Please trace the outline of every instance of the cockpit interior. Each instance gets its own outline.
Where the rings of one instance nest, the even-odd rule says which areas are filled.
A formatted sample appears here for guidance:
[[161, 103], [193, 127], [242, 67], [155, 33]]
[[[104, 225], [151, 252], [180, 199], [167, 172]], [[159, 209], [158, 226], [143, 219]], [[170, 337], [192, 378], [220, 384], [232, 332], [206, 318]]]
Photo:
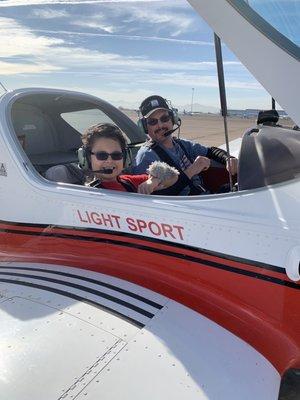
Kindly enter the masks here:
[[[81, 136], [85, 129], [93, 124], [109, 122], [114, 123], [121, 129], [126, 136], [132, 159], [141, 145], [146, 141], [145, 135], [141, 133], [136, 124], [121, 111], [105, 101], [87, 96], [53, 92], [49, 93], [43, 92], [21, 96], [11, 104], [11, 121], [17, 145], [21, 147], [31, 164], [40, 175], [49, 180], [67, 183], [82, 183], [83, 174], [77, 167], [78, 160], [77, 153], [78, 148], [82, 145]], [[300, 173], [300, 150], [299, 131], [282, 127], [275, 122], [270, 123], [266, 120], [256, 126], [250, 128], [243, 135], [239, 155], [239, 165], [237, 183], [238, 190], [251, 190], [297, 178]], [[220, 184], [224, 184], [224, 172], [221, 178]], [[208, 174], [206, 180], [211, 180]]]

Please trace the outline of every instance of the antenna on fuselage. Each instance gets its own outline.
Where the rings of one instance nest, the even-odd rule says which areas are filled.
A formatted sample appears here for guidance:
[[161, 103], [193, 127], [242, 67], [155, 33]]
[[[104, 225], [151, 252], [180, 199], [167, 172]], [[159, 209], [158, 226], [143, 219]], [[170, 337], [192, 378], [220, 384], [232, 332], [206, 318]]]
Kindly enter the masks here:
[[1, 87], [6, 91], [4, 92], [8, 92], [8, 88], [7, 90], [6, 88], [1, 82], [0, 80], [0, 83]]
[[[219, 37], [214, 33], [215, 50], [216, 56], [217, 67], [218, 77], [219, 89], [221, 108], [221, 113], [223, 117], [224, 125], [225, 137], [226, 149], [228, 157], [230, 157], [229, 144], [228, 134], [227, 121], [227, 106], [226, 95], [224, 75], [223, 62], [222, 58], [221, 41]], [[233, 188], [232, 177], [230, 167], [230, 163], [228, 163], [229, 171], [229, 177], [230, 189], [232, 192]]]

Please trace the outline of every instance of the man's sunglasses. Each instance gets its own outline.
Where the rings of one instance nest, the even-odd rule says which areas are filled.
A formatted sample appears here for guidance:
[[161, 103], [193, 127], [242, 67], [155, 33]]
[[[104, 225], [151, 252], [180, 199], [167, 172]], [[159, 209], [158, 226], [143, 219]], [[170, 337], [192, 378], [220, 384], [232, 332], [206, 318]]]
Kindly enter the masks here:
[[110, 153], [104, 151], [101, 151], [97, 152], [91, 152], [96, 158], [96, 159], [100, 161], [104, 161], [108, 159], [109, 157], [109, 155], [112, 159], [113, 160], [119, 160], [123, 159], [124, 154], [121, 152], [117, 151]]
[[159, 119], [155, 118], [149, 118], [145, 121], [147, 121], [147, 125], [152, 126], [153, 126], [157, 125], [160, 120], [161, 123], [165, 123], [170, 121], [171, 117], [169, 114], [164, 114], [166, 115], [162, 115]]

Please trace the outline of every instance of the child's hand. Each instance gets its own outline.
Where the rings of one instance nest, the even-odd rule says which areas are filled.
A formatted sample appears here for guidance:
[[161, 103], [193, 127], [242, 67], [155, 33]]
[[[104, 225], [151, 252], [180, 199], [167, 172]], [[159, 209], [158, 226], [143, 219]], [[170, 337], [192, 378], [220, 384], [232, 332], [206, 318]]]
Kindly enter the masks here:
[[149, 176], [149, 178], [144, 182], [139, 185], [137, 191], [141, 194], [150, 194], [159, 187], [160, 183], [161, 183], [159, 179], [151, 176]]

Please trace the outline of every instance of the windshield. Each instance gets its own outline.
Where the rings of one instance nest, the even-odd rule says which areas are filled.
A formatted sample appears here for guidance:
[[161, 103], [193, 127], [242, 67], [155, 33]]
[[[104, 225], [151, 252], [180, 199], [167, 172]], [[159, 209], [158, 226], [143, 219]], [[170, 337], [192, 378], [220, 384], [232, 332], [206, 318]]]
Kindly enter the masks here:
[[300, 26], [299, 22], [300, 18], [300, 0], [244, 0], [248, 5], [278, 31], [295, 44], [299, 47], [300, 41]]
[[86, 129], [91, 126], [101, 123], [113, 123], [113, 120], [106, 114], [101, 110], [97, 108], [91, 109], [86, 109], [78, 111], [74, 111], [65, 113], [61, 113], [61, 117], [70, 125], [82, 134], [83, 134]]
[[5, 93], [6, 93], [7, 90], [6, 89], [2, 84], [0, 80], [0, 97]]
[[13, 103], [11, 111], [11, 119], [18, 142], [37, 171], [42, 174], [54, 165], [73, 163], [78, 163], [77, 149], [82, 146], [81, 134], [90, 126], [96, 124], [109, 122], [117, 125], [125, 135], [129, 144], [143, 141], [143, 137], [138, 130], [136, 124], [118, 109], [100, 99], [94, 102], [84, 96], [75, 94], [71, 96], [63, 92], [58, 92], [54, 91], [48, 92], [44, 92], [30, 93], [26, 95], [22, 96]]

